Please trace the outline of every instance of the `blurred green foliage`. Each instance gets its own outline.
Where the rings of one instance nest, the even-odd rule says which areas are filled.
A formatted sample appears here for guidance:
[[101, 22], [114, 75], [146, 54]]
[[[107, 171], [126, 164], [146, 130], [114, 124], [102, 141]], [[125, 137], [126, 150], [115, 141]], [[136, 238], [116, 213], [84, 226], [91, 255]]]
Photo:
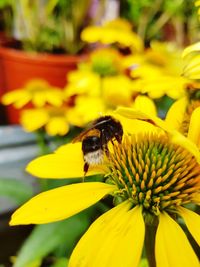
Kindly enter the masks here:
[[182, 46], [186, 42], [192, 42], [194, 38], [197, 38], [198, 27], [197, 16], [197, 10], [194, 5], [194, 1], [188, 0], [173, 0], [175, 1], [167, 0], [143, 0], [139, 1], [135, 0], [120, 0], [121, 6], [121, 16], [126, 18], [132, 22], [134, 26], [135, 31], [142, 37], [146, 44], [150, 42], [152, 38], [158, 38], [156, 39], [166, 40], [166, 31], [175, 31], [177, 35], [173, 35], [174, 39], [178, 39], [179, 43], [180, 41]]
[[[3, 10], [9, 9], [11, 15], [5, 14], [6, 23], [9, 27], [10, 34], [22, 43], [22, 47], [27, 51], [52, 52], [57, 53], [62, 52], [74, 54], [81, 50], [83, 44], [79, 38], [80, 32], [85, 25], [88, 10], [91, 0], [42, 0], [37, 0], [33, 1], [29, 0], [21, 0], [17, 1], [13, 0], [4, 0], [0, 4], [0, 8], [5, 9]], [[11, 24], [13, 28], [10, 28]]]

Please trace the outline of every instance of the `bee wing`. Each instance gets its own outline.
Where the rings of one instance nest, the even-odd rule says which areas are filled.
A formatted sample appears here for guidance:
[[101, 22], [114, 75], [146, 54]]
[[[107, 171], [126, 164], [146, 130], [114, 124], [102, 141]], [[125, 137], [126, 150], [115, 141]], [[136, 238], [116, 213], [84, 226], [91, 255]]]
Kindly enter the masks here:
[[87, 129], [86, 130], [82, 132], [72, 140], [72, 143], [78, 142], [82, 142], [85, 137], [90, 136], [100, 136], [100, 130], [93, 128], [93, 125], [91, 128]]
[[111, 121], [114, 119], [110, 116], [103, 116], [105, 117], [101, 117], [97, 119], [90, 123], [89, 127], [72, 140], [72, 143], [79, 142], [83, 141], [84, 138], [88, 136], [97, 136], [99, 137], [101, 133], [99, 129], [95, 128], [105, 123], [106, 122]]

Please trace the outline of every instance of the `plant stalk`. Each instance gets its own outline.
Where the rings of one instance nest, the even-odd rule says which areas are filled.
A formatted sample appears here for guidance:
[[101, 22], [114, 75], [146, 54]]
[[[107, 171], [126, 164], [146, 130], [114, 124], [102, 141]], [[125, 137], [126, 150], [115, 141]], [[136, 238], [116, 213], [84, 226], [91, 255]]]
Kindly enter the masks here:
[[40, 155], [44, 155], [50, 153], [50, 150], [48, 146], [47, 142], [45, 138], [45, 132], [42, 130], [38, 130], [37, 132], [36, 130], [37, 143], [40, 149]]
[[145, 244], [146, 256], [148, 260], [149, 266], [150, 267], [156, 267], [155, 254], [155, 238], [157, 226], [155, 225], [146, 224]]

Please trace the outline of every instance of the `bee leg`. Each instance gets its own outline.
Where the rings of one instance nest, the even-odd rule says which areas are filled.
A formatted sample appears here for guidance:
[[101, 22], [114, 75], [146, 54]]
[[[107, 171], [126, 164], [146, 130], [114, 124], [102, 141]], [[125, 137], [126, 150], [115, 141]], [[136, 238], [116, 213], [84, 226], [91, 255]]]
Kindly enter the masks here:
[[87, 173], [89, 168], [89, 165], [86, 161], [84, 164], [84, 174], [83, 181], [84, 183], [84, 179]]
[[[106, 136], [104, 132], [104, 130], [102, 130], [101, 139], [102, 146], [103, 150], [107, 157], [108, 159], [109, 157], [109, 150], [107, 145], [107, 141], [108, 141], [106, 138]], [[112, 143], [112, 140], [111, 141]]]
[[115, 137], [119, 144], [121, 144], [122, 140], [122, 136], [118, 135], [115, 135]]

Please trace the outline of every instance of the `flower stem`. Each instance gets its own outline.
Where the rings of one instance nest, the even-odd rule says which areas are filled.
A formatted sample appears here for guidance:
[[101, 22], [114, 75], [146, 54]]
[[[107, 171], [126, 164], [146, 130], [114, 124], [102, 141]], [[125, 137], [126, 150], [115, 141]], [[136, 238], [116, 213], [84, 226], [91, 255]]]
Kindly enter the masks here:
[[40, 149], [40, 154], [43, 155], [50, 153], [50, 152], [47, 142], [45, 138], [45, 132], [43, 130], [39, 130], [35, 132], [36, 134], [37, 139], [37, 143]]
[[155, 254], [154, 248], [155, 246], [155, 238], [157, 226], [155, 225], [146, 224], [146, 228], [145, 241], [145, 247], [147, 259], [148, 259], [149, 267], [156, 267]]

